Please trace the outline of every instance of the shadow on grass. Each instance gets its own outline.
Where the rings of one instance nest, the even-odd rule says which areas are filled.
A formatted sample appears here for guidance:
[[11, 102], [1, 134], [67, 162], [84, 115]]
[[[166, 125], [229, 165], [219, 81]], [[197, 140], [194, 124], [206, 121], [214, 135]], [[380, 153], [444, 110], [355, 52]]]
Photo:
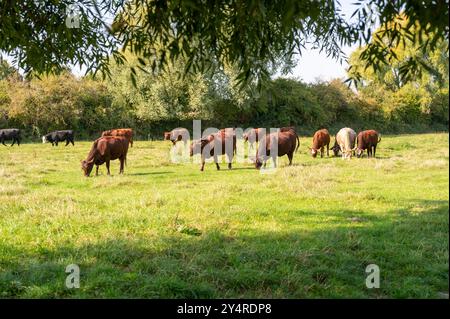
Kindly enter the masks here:
[[[181, 233], [170, 223], [151, 238], [135, 236], [133, 240], [126, 236], [77, 247], [76, 243], [55, 248], [38, 247], [32, 251], [19, 249], [4, 242], [0, 245], [0, 297], [38, 297], [42, 298], [81, 297], [198, 298], [270, 298], [274, 297], [283, 298], [347, 297], [360, 298], [437, 298], [440, 292], [448, 292], [448, 201], [418, 201], [424, 210], [416, 214], [400, 215], [392, 213], [385, 218], [380, 217], [366, 218], [356, 222], [348, 221], [348, 217], [367, 213], [351, 211], [328, 213], [339, 220], [321, 220], [321, 227], [305, 228], [305, 220], [291, 220], [290, 230], [263, 231], [251, 229], [251, 222], [237, 233], [223, 228], [203, 229], [200, 236]], [[80, 289], [67, 289], [64, 285], [66, 277], [65, 267], [71, 263], [79, 264], [81, 274]], [[373, 263], [381, 267], [380, 289], [369, 289], [365, 288], [366, 266]]]

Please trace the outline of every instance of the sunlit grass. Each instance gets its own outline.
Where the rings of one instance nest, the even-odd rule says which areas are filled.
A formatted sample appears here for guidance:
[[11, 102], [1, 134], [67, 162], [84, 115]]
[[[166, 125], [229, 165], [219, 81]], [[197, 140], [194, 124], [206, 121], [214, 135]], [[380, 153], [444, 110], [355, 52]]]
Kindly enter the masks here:
[[[80, 165], [91, 147], [91, 142], [79, 142], [73, 147], [27, 144], [16, 147], [0, 147], [0, 297], [205, 297], [270, 297], [291, 298], [340, 297], [401, 298], [414, 297], [437, 298], [448, 293], [448, 257], [449, 147], [447, 134], [425, 134], [421, 135], [383, 136], [375, 159], [312, 158], [306, 153], [312, 138], [303, 138], [292, 167], [286, 166], [287, 159], [283, 158], [279, 169], [273, 174], [262, 175], [249, 164], [236, 164], [230, 172], [223, 163], [221, 172], [210, 162], [202, 173], [197, 164], [172, 164], [169, 157], [170, 142], [137, 142], [130, 150], [124, 176], [118, 175], [119, 163], [115, 160], [111, 166], [113, 176], [108, 177], [104, 166], [99, 177], [83, 178]], [[81, 288], [69, 290], [65, 286], [65, 266], [74, 263], [81, 267]], [[381, 269], [381, 288], [367, 290], [365, 266], [376, 263]]]

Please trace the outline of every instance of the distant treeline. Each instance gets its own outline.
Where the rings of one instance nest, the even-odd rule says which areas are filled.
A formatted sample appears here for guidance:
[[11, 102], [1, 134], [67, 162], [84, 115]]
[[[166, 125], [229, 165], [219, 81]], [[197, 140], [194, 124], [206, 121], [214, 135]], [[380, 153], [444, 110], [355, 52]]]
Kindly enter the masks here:
[[[136, 65], [136, 57], [128, 55], [128, 65], [111, 65], [111, 78], [101, 81], [89, 75], [78, 79], [69, 72], [25, 81], [4, 60], [0, 63], [0, 128], [13, 127], [23, 129], [27, 140], [35, 139], [52, 130], [74, 129], [77, 139], [90, 139], [98, 136], [103, 130], [121, 127], [131, 127], [135, 129], [138, 139], [149, 139], [162, 138], [162, 133], [177, 127], [192, 128], [192, 119], [202, 119], [202, 128], [211, 127], [221, 128], [228, 127], [272, 127], [295, 126], [300, 134], [312, 134], [315, 130], [325, 127], [333, 134], [341, 127], [348, 126], [358, 130], [372, 128], [384, 133], [405, 133], [448, 130], [449, 120], [448, 60], [444, 54], [438, 52], [431, 61], [445, 76], [438, 77], [426, 73], [406, 83], [401, 82], [395, 76], [396, 70], [392, 65], [376, 73], [361, 68], [361, 80], [358, 90], [351, 89], [341, 80], [308, 84], [289, 78], [277, 78], [264, 83], [259, 90], [257, 85], [240, 90], [236, 87], [236, 70], [231, 67], [213, 75], [198, 75], [180, 76], [184, 68], [184, 63], [175, 63], [162, 74], [138, 71], [135, 84], [130, 81], [130, 66]], [[352, 55], [353, 65], [357, 65], [357, 54]]]
[[[29, 139], [36, 138], [52, 130], [74, 129], [79, 139], [98, 137], [101, 131], [112, 128], [133, 127], [139, 139], [162, 138], [162, 133], [177, 127], [192, 128], [192, 119], [202, 119], [203, 128], [210, 127], [222, 128], [229, 127], [272, 127], [295, 126], [300, 134], [310, 134], [324, 126], [334, 133], [343, 126], [349, 126], [357, 130], [372, 128], [384, 133], [401, 133], [449, 130], [449, 57], [447, 40], [440, 41], [432, 51], [425, 52], [417, 43], [408, 40], [396, 45], [392, 52], [397, 58], [375, 69], [367, 65], [361, 57], [364, 47], [356, 49], [349, 57], [348, 77], [354, 79], [358, 89], [350, 89], [341, 79], [310, 84], [291, 78], [274, 78], [274, 74], [283, 70], [282, 63], [267, 64], [268, 80], [257, 83], [249, 83], [242, 89], [239, 67], [231, 65], [186, 75], [185, 71], [188, 63], [181, 58], [168, 63], [164, 70], [152, 69], [152, 60], [138, 57], [125, 51], [126, 63], [117, 65], [111, 58], [110, 77], [102, 81], [88, 75], [78, 79], [68, 72], [25, 82], [13, 67], [0, 58], [0, 128], [14, 127], [23, 129]], [[423, 64], [423, 71], [415, 72], [410, 66], [411, 62]]]

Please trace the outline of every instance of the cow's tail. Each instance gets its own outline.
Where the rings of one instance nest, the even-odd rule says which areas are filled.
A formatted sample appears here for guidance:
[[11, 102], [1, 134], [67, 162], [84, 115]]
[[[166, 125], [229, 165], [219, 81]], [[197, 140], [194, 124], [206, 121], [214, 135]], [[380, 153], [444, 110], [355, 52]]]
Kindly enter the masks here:
[[297, 143], [297, 148], [296, 146], [295, 152], [297, 152], [299, 148], [300, 144], [299, 137], [296, 132], [295, 132]]
[[378, 142], [377, 142], [378, 144], [381, 140], [381, 134], [379, 134]]

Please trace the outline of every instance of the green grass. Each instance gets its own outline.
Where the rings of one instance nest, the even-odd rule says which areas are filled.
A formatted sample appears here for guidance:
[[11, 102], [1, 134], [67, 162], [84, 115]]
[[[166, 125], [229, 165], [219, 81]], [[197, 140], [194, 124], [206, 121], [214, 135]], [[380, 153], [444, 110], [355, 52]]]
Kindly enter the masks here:
[[[80, 162], [88, 153], [91, 142], [79, 142], [73, 147], [28, 144], [18, 147], [0, 147], [0, 297], [31, 298], [135, 297], [150, 298], [368, 298], [438, 298], [448, 296], [449, 176], [449, 134], [425, 134], [419, 135], [383, 136], [376, 159], [353, 159], [347, 162], [337, 158], [312, 159], [306, 152], [312, 138], [302, 138], [300, 150], [294, 157], [294, 165], [289, 168], [285, 157], [275, 174], [262, 175], [249, 164], [238, 164], [229, 172], [223, 164], [220, 172], [210, 162], [204, 173], [200, 172], [198, 164], [172, 164], [168, 155], [170, 145], [166, 142], [136, 142], [129, 154], [124, 176], [118, 176], [118, 161], [112, 162], [112, 177], [105, 176], [105, 166], [101, 168], [102, 176], [87, 178], [82, 176]], [[65, 267], [73, 262], [81, 267], [80, 289], [67, 289]], [[380, 289], [367, 289], [365, 267], [372, 262], [381, 268]]]

